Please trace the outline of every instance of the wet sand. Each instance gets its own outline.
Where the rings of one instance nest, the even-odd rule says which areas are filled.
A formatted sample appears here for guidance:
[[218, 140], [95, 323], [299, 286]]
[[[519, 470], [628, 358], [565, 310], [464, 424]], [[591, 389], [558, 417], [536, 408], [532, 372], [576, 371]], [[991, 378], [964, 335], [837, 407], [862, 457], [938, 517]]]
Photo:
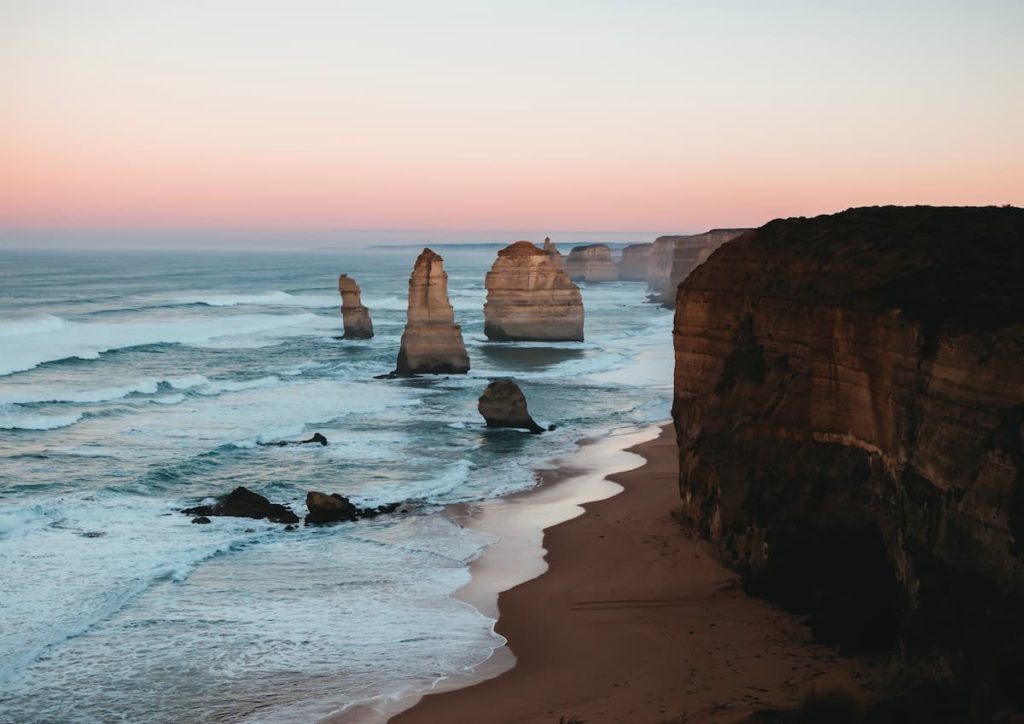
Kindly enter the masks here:
[[[839, 685], [851, 690], [869, 686], [874, 677], [870, 661], [836, 657], [830, 649], [811, 643], [807, 630], [793, 618], [767, 603], [745, 595], [735, 575], [716, 561], [708, 544], [690, 538], [672, 512], [678, 507], [677, 477], [678, 463], [673, 429], [666, 425], [659, 437], [631, 449], [648, 461], [640, 468], [609, 476], [624, 488], [615, 496], [616, 486], [594, 491], [608, 482], [570, 475], [522, 495], [523, 513], [537, 514], [529, 496], [567, 496], [561, 486], [586, 483], [573, 494], [607, 498], [583, 505], [587, 513], [548, 528], [542, 535], [548, 570], [532, 580], [544, 564], [534, 559], [538, 541], [528, 540], [528, 521], [501, 508], [516, 505], [516, 495], [486, 510], [492, 521], [478, 521], [488, 530], [505, 519], [504, 549], [489, 550], [474, 566], [474, 582], [459, 595], [485, 612], [493, 603], [493, 591], [519, 583], [500, 594], [497, 631], [506, 638], [515, 660], [503, 649], [470, 680], [442, 684], [449, 689], [425, 696], [416, 705], [390, 720], [396, 723], [556, 722], [574, 717], [590, 722], [735, 722], [758, 710], [793, 708], [810, 689]], [[480, 682], [450, 691], [452, 685]]]

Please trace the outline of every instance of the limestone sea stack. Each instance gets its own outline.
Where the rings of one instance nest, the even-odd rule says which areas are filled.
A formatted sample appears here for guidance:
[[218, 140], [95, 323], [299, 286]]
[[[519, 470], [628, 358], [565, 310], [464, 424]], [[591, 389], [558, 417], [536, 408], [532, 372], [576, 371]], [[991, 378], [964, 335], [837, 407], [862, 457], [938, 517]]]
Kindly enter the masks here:
[[551, 256], [553, 265], [560, 270], [564, 270], [565, 263], [562, 255], [555, 244], [550, 238], [546, 237], [543, 244], [543, 250]]
[[617, 280], [617, 270], [609, 248], [604, 244], [592, 244], [573, 247], [565, 264], [565, 270], [573, 281], [581, 280], [591, 283]]
[[[852, 209], [835, 215], [774, 221], [723, 246], [681, 284], [675, 316], [675, 384], [673, 412], [678, 438], [683, 512], [746, 578], [748, 587], [808, 616], [814, 636], [847, 652], [874, 648], [943, 663], [931, 672], [949, 671], [956, 689], [983, 696], [982, 707], [1024, 706], [1024, 629], [1020, 625], [1024, 602], [1024, 210], [1017, 208], [876, 207]], [[993, 721], [990, 710], [971, 720]]]
[[715, 229], [705, 233], [679, 238], [673, 243], [672, 257], [667, 285], [662, 294], [661, 304], [667, 308], [674, 308], [676, 301], [676, 290], [695, 268], [706, 261], [714, 251], [724, 244], [751, 230], [741, 229]]
[[409, 283], [407, 322], [401, 341], [396, 370], [399, 375], [421, 374], [459, 374], [468, 372], [470, 364], [459, 325], [455, 324], [453, 308], [449, 301], [446, 274], [441, 256], [427, 248], [417, 258]]
[[478, 410], [485, 420], [488, 427], [502, 427], [524, 429], [536, 434], [542, 433], [543, 429], [529, 415], [525, 396], [515, 382], [509, 379], [500, 379], [492, 382], [488, 385], [478, 402]]
[[484, 308], [486, 336], [492, 341], [583, 341], [584, 311], [580, 291], [565, 272], [555, 266], [552, 255], [528, 241], [519, 241], [498, 252], [498, 257], [484, 280], [488, 295]]
[[365, 339], [373, 337], [373, 327], [369, 311], [361, 302], [361, 291], [355, 280], [345, 274], [340, 274], [338, 283], [339, 292], [342, 298], [342, 305], [341, 310], [345, 332], [344, 337], [351, 339]]
[[623, 251], [622, 257], [618, 264], [618, 279], [626, 281], [647, 281], [648, 263], [653, 244], [649, 243], [627, 245]]

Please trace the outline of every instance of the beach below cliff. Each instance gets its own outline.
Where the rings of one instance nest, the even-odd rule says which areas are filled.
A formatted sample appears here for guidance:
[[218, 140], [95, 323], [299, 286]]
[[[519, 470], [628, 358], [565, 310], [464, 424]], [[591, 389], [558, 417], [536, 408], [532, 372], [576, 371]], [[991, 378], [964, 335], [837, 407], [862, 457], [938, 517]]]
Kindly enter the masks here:
[[[429, 695], [390, 721], [400, 724], [420, 722], [551, 722], [576, 720], [590, 722], [738, 722], [758, 711], [794, 709], [808, 692], [838, 687], [855, 693], [877, 681], [877, 664], [865, 659], [838, 658], [831, 649], [812, 643], [809, 632], [793, 617], [744, 593], [737, 576], [716, 560], [710, 547], [691, 538], [673, 513], [678, 507], [678, 465], [674, 429], [668, 425], [628, 451], [646, 459], [643, 465], [607, 476], [618, 485], [612, 487], [603, 475], [568, 469], [549, 472], [538, 489], [502, 500], [500, 509], [467, 510], [467, 524], [491, 531], [504, 525], [506, 536], [474, 564], [473, 581], [459, 596], [486, 613], [492, 604], [487, 593], [525, 579], [499, 595], [497, 632], [509, 641], [472, 679], [442, 682], [445, 691]], [[584, 513], [543, 531], [546, 567], [536, 559], [539, 541], [530, 539], [529, 528], [538, 536], [545, 520], [526, 520], [546, 508], [552, 516], [559, 505], [574, 505], [589, 494]], [[585, 460], [587, 445], [578, 454]]]

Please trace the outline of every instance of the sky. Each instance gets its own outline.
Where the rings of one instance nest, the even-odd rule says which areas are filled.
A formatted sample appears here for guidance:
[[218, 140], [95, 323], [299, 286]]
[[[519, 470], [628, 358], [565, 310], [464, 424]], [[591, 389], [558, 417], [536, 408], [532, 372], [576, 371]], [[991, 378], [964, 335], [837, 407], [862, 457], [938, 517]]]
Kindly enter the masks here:
[[163, 240], [188, 230], [297, 232], [339, 239], [415, 229], [477, 241], [483, 230], [577, 231], [647, 240], [657, 234], [763, 224], [772, 218], [833, 212], [853, 206], [881, 204], [1024, 204], [1024, 4], [1021, 0], [805, 2], [789, 1], [413, 0], [0, 0], [0, 245], [72, 232], [93, 240], [143, 230]]

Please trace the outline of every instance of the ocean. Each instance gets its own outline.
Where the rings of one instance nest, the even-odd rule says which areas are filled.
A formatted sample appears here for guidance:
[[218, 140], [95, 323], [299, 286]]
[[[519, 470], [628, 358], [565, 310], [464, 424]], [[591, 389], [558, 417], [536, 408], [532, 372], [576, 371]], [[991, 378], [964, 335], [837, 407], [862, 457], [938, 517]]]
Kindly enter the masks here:
[[[668, 418], [671, 399], [672, 313], [645, 302], [645, 285], [631, 281], [583, 285], [586, 342], [578, 343], [489, 343], [483, 335], [484, 276], [500, 245], [442, 246], [450, 294], [473, 366], [468, 375], [375, 380], [394, 368], [406, 312], [408, 277], [420, 248], [398, 247], [291, 253], [0, 251], [0, 721], [41, 722], [311, 721], [378, 698], [406, 696], [470, 671], [503, 644], [492, 619], [452, 595], [469, 580], [468, 564], [494, 541], [445, 517], [445, 506], [494, 498], [535, 486], [538, 470], [557, 466], [582, 440], [634, 429]], [[344, 494], [361, 506], [408, 501], [409, 512], [360, 522], [286, 532], [281, 524], [219, 517], [209, 525], [194, 525], [178, 510], [243, 485], [304, 514], [307, 490]], [[558, 427], [541, 435], [485, 428], [475, 403], [489, 379], [510, 376], [521, 385], [537, 422]], [[358, 280], [377, 335], [371, 340], [343, 340], [336, 278], [341, 272]], [[307, 437], [315, 431], [326, 435], [329, 446], [263, 447], [259, 442]]]

